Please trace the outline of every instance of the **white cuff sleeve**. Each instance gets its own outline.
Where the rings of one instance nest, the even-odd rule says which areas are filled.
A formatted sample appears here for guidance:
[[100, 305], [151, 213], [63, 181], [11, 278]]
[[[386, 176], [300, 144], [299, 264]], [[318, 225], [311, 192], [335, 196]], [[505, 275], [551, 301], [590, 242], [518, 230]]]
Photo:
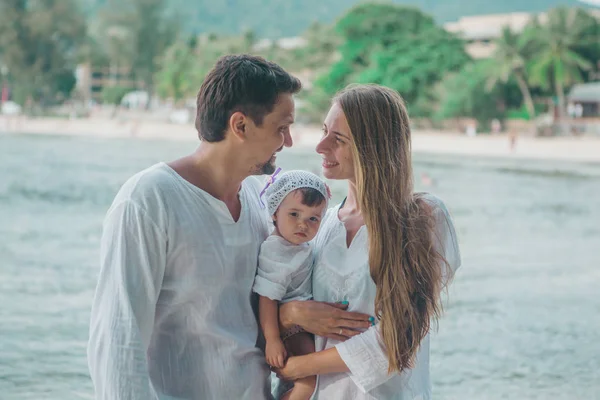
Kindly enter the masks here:
[[433, 241], [434, 248], [447, 261], [442, 263], [442, 288], [446, 287], [452, 279], [456, 271], [461, 266], [461, 257], [455, 228], [450, 215], [443, 202], [438, 200], [433, 213], [435, 222], [435, 227]]
[[158, 398], [150, 380], [146, 351], [149, 345], [153, 328], [156, 304], [162, 283], [166, 262], [166, 238], [146, 213], [133, 203], [126, 202], [114, 206], [109, 212], [105, 221], [101, 244], [101, 270], [92, 309], [88, 350], [88, 363], [97, 398], [119, 400], [149, 400]]
[[350, 370], [349, 376], [361, 391], [366, 393], [392, 378], [394, 374], [388, 374], [388, 369], [389, 365], [386, 354], [378, 339], [379, 333], [379, 324], [360, 334], [353, 337], [344, 342], [340, 343], [335, 346], [344, 362]]
[[281, 301], [286, 292], [286, 287], [280, 284], [271, 281], [259, 275], [258, 274], [255, 278], [253, 289], [254, 292], [264, 297], [267, 297], [272, 300]]

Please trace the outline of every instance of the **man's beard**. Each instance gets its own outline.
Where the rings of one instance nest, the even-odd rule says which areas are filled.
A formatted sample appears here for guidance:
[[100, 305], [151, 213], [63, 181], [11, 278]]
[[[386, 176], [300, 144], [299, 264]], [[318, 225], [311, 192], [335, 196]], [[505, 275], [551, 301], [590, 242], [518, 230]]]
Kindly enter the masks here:
[[270, 175], [274, 173], [276, 169], [276, 166], [269, 159], [269, 161], [263, 164], [258, 164], [254, 167], [252, 172], [250, 173], [253, 175]]
[[261, 170], [261, 174], [268, 175], [270, 175], [274, 173], [276, 169], [276, 166], [269, 160], [268, 162], [262, 165]]

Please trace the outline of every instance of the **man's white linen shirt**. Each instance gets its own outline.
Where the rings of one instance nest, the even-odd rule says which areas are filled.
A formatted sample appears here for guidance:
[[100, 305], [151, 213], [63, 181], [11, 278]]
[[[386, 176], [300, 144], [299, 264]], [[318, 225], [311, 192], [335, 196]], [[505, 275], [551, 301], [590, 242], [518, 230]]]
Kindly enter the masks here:
[[256, 298], [252, 291], [260, 245], [268, 235], [267, 214], [261, 207], [258, 194], [261, 185], [258, 179], [251, 177], [244, 181], [239, 192], [242, 213], [236, 223], [225, 204], [184, 179], [165, 163], [160, 163], [133, 176], [121, 188], [106, 216], [101, 243], [101, 269], [92, 311], [88, 349], [88, 364], [98, 399], [122, 400], [179, 399], [193, 400], [216, 399], [270, 399], [269, 370], [262, 353], [256, 346], [259, 331], [255, 314]]

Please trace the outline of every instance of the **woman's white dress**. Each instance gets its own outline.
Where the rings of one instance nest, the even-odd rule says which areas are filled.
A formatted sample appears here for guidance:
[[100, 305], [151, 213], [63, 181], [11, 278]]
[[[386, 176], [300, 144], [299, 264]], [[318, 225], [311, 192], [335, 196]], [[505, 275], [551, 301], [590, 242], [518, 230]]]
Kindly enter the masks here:
[[[431, 399], [431, 389], [429, 371], [429, 334], [423, 339], [414, 368], [401, 374], [394, 373], [388, 376], [388, 364], [385, 352], [378, 340], [378, 324], [343, 343], [322, 337], [316, 337], [316, 350], [321, 351], [335, 346], [343, 360], [350, 369], [350, 373], [331, 374], [319, 376], [317, 389], [313, 398], [322, 400], [383, 399], [388, 400]], [[329, 302], [349, 301], [349, 310], [374, 315], [374, 307], [376, 288], [369, 274], [368, 257], [368, 237], [366, 227], [361, 227], [348, 248], [346, 241], [346, 230], [338, 215], [339, 205], [328, 210], [317, 236], [314, 241], [316, 258], [313, 270], [313, 300]], [[445, 286], [460, 265], [460, 255], [455, 230], [449, 214], [442, 201], [431, 195], [426, 195], [425, 199], [433, 205], [436, 228], [434, 242], [436, 249], [448, 261], [449, 267], [444, 264], [440, 265]]]

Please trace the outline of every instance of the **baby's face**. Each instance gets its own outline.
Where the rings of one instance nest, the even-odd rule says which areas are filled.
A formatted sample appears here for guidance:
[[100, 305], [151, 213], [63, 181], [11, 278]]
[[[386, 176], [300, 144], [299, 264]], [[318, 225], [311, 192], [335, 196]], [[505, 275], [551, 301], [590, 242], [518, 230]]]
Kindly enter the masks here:
[[280, 235], [293, 244], [301, 244], [309, 241], [313, 239], [318, 231], [326, 205], [326, 200], [316, 206], [311, 207], [307, 206], [302, 203], [302, 194], [299, 190], [295, 190], [286, 196], [280, 205], [273, 217]]

